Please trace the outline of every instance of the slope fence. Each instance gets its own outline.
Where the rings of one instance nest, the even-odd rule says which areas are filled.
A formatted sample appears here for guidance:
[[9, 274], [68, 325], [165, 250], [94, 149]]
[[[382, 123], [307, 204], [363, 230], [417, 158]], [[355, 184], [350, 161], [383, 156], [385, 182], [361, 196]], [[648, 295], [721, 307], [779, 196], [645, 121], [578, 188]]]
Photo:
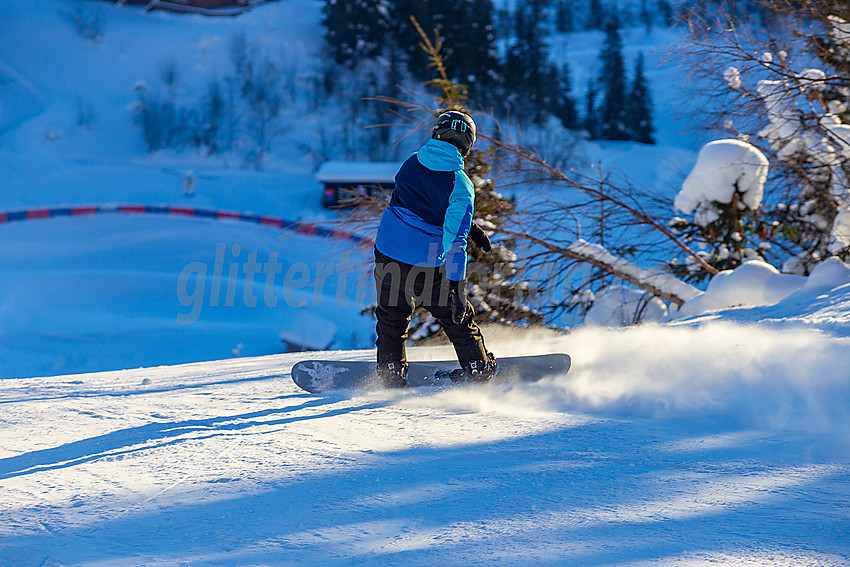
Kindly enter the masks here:
[[36, 208], [9, 211], [0, 211], [0, 225], [15, 222], [63, 217], [75, 217], [99, 214], [161, 214], [205, 219], [246, 222], [276, 228], [301, 234], [349, 241], [370, 246], [373, 242], [372, 239], [348, 232], [322, 227], [316, 224], [289, 220], [275, 216], [188, 207], [164, 205], [115, 204], [95, 205]]

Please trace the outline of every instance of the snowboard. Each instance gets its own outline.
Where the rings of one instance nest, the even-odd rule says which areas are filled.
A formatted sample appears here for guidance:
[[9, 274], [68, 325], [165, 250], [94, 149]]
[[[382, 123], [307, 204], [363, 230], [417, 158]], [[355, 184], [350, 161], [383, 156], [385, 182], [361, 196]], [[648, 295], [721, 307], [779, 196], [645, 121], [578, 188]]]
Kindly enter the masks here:
[[[376, 361], [306, 360], [297, 362], [292, 368], [291, 375], [295, 383], [301, 388], [312, 393], [317, 393], [343, 389], [378, 389], [384, 387], [375, 370]], [[498, 368], [496, 375], [487, 383], [533, 382], [549, 376], [565, 375], [570, 370], [571, 360], [568, 354], [561, 353], [551, 354], [497, 358]], [[449, 379], [449, 373], [458, 366], [457, 360], [444, 360], [440, 361], [409, 361], [407, 380], [409, 387], [446, 386], [455, 384]]]

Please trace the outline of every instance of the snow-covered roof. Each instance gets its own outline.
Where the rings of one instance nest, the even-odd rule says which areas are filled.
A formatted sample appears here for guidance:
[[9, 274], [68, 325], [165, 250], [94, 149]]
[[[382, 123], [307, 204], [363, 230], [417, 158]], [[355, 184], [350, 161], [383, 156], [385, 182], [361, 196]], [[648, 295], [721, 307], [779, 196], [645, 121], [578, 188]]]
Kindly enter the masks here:
[[400, 162], [363, 162], [341, 161], [326, 161], [319, 168], [316, 174], [317, 180], [323, 183], [334, 182], [369, 183], [393, 183], [396, 174], [401, 164]]

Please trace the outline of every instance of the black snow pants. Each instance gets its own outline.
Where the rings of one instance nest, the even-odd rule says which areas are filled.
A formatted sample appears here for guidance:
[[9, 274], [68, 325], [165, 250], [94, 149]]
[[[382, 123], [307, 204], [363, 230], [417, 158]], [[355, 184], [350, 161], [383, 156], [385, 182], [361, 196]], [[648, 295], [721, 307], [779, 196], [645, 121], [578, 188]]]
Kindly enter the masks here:
[[408, 337], [408, 326], [415, 307], [422, 306], [439, 322], [454, 348], [461, 365], [470, 361], [484, 361], [488, 360], [481, 331], [473, 319], [472, 307], [467, 310], [467, 314], [459, 324], [453, 322], [448, 300], [449, 286], [442, 267], [426, 267], [414, 266], [394, 260], [375, 249], [375, 275], [377, 294], [377, 364], [406, 363], [405, 341]]

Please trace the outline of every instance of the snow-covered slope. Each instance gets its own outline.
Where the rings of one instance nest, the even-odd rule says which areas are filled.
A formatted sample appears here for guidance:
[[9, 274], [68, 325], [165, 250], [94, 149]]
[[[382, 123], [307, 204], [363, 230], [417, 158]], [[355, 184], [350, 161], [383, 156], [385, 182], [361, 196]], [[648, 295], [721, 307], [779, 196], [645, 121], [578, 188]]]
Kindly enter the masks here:
[[[497, 353], [567, 351], [574, 357], [572, 372], [533, 384], [311, 395], [297, 389], [287, 375], [293, 363], [306, 355], [291, 354], [106, 373], [0, 381], [0, 565], [21, 566], [96, 565], [192, 566], [301, 565], [846, 565], [850, 560], [850, 365], [850, 339], [810, 328], [783, 329], [720, 320], [694, 325], [581, 330], [563, 337], [518, 336], [492, 344]], [[413, 358], [450, 356], [449, 350], [413, 349]], [[369, 359], [372, 351], [309, 354]], [[847, 313], [847, 294], [831, 304]]]
[[[364, 348], [373, 345], [373, 320], [360, 314], [364, 299], [372, 294], [373, 280], [363, 252], [345, 242], [283, 232], [276, 228], [241, 222], [167, 216], [115, 215], [57, 218], [0, 225], [0, 378], [52, 375], [139, 367], [285, 352], [281, 332], [294, 343], [319, 348]], [[257, 271], [249, 287], [245, 276], [253, 257]], [[322, 285], [306, 285], [307, 273], [313, 281], [323, 277]], [[240, 277], [228, 277], [235, 269]]]
[[[337, 217], [321, 207], [321, 187], [313, 176], [315, 160], [299, 147], [304, 137], [282, 136], [265, 172], [242, 169], [242, 154], [206, 158], [194, 150], [147, 153], [130, 109], [139, 97], [133, 88], [141, 81], [157, 85], [165, 67], [177, 69], [176, 95], [193, 99], [211, 79], [232, 71], [228, 50], [237, 34], [286, 60], [294, 77], [314, 70], [322, 38], [318, 31], [321, 2], [274, 2], [235, 18], [212, 18], [156, 12], [106, 2], [24, 1], [3, 2], [0, 30], [0, 213], [21, 208], [118, 203], [161, 204], [273, 215], [293, 220], [327, 221]], [[0, 378], [106, 370], [285, 352], [280, 335], [310, 342], [312, 330], [303, 328], [305, 318], [337, 328], [334, 348], [361, 348], [372, 344], [372, 322], [358, 313], [369, 300], [369, 291], [345, 295], [351, 305], [337, 300], [337, 287], [356, 288], [361, 252], [343, 243], [288, 235], [267, 227], [185, 218], [89, 217], [0, 224]], [[270, 292], [261, 273], [252, 286], [257, 306], [245, 304], [246, 267], [252, 253], [263, 264], [275, 253], [283, 268]], [[181, 292], [194, 289], [180, 278], [192, 264], [208, 268], [204, 301], [181, 302]], [[104, 28], [98, 42], [78, 36], [70, 19], [76, 10], [98, 14]], [[313, 279], [323, 266], [334, 270], [323, 287], [283, 281], [290, 268], [307, 265]], [[225, 249], [221, 303], [214, 305], [209, 301], [215, 263], [220, 245]], [[178, 320], [196, 306], [202, 309], [191, 325]], [[272, 308], [263, 300], [267, 291], [280, 300]], [[232, 282], [235, 300], [226, 306], [225, 293]], [[79, 124], [80, 112], [89, 108], [89, 122]], [[300, 305], [305, 297], [311, 313]]]
[[[587, 327], [563, 336], [522, 331], [490, 335], [489, 345], [499, 355], [562, 351], [573, 355], [571, 373], [532, 383], [388, 391], [342, 391], [316, 395], [300, 391], [288, 376], [294, 361], [305, 358], [373, 359], [372, 350], [290, 354], [134, 370], [0, 381], [0, 566], [109, 565], [170, 566], [323, 565], [684, 565], [837, 566], [850, 564], [850, 292], [845, 265], [833, 262], [792, 288], [758, 265], [725, 277], [725, 287], [706, 291], [705, 305], [740, 304], [667, 324], [616, 329]], [[451, 358], [450, 347], [411, 348], [411, 359]], [[758, 289], [763, 293], [750, 293], [748, 308], [734, 291]]]
[[[287, 136], [279, 149], [282, 154], [268, 173], [239, 170], [242, 163], [239, 153], [225, 158], [205, 158], [190, 150], [179, 154], [169, 151], [148, 155], [131, 109], [139, 95], [132, 89], [140, 82], [159, 84], [164, 68], [175, 67], [177, 96], [190, 98], [202, 92], [209, 81], [232, 71], [228, 51], [233, 38], [240, 34], [292, 62], [294, 73], [315, 68], [322, 37], [318, 31], [321, 3], [280, 1], [231, 19], [144, 11], [140, 6], [118, 6], [107, 2], [21, 1], [4, 2], [0, 54], [0, 101], [11, 110], [0, 112], [0, 170], [3, 181], [0, 210], [28, 206], [112, 202], [186, 203], [181, 172], [187, 171], [211, 177], [198, 182], [195, 206], [278, 214], [307, 211], [321, 217], [319, 186], [312, 177], [313, 163], [296, 147], [300, 139]], [[95, 43], [78, 35], [69, 20], [77, 7], [88, 13], [98, 13], [104, 29], [101, 40]], [[80, 109], [91, 108], [91, 123], [79, 124]]]

